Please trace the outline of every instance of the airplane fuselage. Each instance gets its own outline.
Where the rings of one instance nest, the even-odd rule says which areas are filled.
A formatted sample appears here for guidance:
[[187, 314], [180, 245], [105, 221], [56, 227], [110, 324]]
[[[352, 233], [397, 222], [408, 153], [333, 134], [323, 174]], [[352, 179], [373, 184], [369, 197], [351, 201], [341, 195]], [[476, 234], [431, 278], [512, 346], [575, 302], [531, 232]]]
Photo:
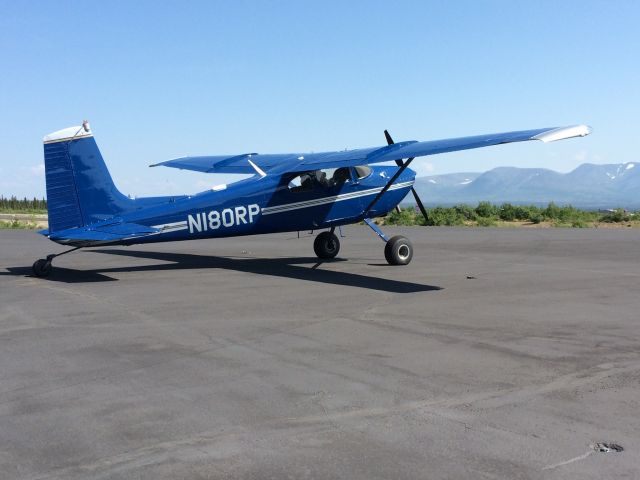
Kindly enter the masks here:
[[[226, 186], [222, 186], [190, 196], [180, 197], [162, 197], [155, 199], [139, 199], [140, 208], [113, 218], [87, 226], [98, 231], [119, 224], [137, 224], [152, 228], [157, 233], [112, 241], [78, 241], [65, 238], [65, 231], [50, 235], [51, 239], [61, 244], [83, 246], [113, 244], [134, 244], [272, 233], [327, 228], [359, 222], [364, 218], [364, 210], [398, 170], [396, 166], [367, 167], [364, 175], [355, 168], [348, 168], [348, 177], [339, 182], [308, 180], [307, 185], [295, 184], [296, 180], [312, 172], [304, 172], [251, 178]], [[372, 217], [384, 215], [398, 205], [411, 189], [415, 179], [415, 171], [406, 169], [366, 216]]]

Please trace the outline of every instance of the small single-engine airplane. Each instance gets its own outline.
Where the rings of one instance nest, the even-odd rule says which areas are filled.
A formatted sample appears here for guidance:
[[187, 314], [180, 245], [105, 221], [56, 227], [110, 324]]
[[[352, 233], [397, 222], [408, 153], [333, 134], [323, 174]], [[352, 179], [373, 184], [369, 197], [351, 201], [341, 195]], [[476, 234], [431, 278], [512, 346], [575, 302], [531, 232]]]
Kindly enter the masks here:
[[[123, 245], [296, 231], [328, 229], [318, 234], [314, 242], [315, 254], [322, 259], [331, 259], [339, 253], [340, 241], [334, 232], [336, 227], [363, 221], [385, 242], [384, 254], [389, 265], [407, 265], [411, 260], [414, 251], [411, 242], [403, 236], [387, 237], [371, 219], [386, 214], [397, 206], [411, 190], [419, 208], [426, 217], [426, 211], [413, 186], [416, 172], [408, 168], [415, 157], [531, 140], [547, 142], [588, 135], [592, 129], [584, 125], [559, 128], [547, 128], [422, 142], [412, 141], [395, 142], [385, 130], [386, 146], [322, 153], [259, 154], [249, 153], [233, 155], [185, 157], [150, 165], [217, 173], [254, 174], [250, 177], [229, 185], [221, 185], [194, 195], [139, 198], [133, 199], [122, 194], [114, 185], [86, 120], [81, 126], [67, 128], [44, 136], [44, 150], [49, 229], [40, 232], [52, 241], [75, 248], [35, 261], [32, 272], [39, 277], [51, 274], [53, 258], [84, 247], [107, 245]], [[393, 161], [396, 165], [373, 165]]]

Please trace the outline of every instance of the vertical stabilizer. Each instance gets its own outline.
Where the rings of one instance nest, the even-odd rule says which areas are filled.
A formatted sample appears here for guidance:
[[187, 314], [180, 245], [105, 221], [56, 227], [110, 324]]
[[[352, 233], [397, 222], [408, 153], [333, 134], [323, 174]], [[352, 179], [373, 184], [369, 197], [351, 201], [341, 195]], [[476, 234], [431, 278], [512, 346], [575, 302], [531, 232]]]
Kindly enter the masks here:
[[54, 232], [70, 228], [83, 226], [119, 215], [133, 208], [133, 201], [121, 193], [114, 184], [86, 121], [82, 126], [72, 127], [55, 132], [44, 137], [44, 152], [49, 225], [49, 232]]

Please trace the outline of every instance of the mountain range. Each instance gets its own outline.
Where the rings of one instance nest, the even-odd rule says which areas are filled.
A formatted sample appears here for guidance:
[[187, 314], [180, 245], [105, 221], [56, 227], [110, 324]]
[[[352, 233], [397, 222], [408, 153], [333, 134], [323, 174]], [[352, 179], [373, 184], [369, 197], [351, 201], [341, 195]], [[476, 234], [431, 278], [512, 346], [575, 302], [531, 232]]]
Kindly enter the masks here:
[[480, 201], [489, 201], [494, 203], [535, 204], [544, 205], [552, 201], [558, 204], [570, 204], [577, 207], [594, 209], [607, 208], [619, 208], [636, 209], [640, 208], [640, 163], [611, 164], [601, 165], [584, 163], [569, 173], [560, 173], [553, 170], [538, 168], [499, 167], [483, 173], [467, 172], [421, 177], [416, 179], [415, 188], [426, 205], [450, 205], [462, 203], [474, 204]]

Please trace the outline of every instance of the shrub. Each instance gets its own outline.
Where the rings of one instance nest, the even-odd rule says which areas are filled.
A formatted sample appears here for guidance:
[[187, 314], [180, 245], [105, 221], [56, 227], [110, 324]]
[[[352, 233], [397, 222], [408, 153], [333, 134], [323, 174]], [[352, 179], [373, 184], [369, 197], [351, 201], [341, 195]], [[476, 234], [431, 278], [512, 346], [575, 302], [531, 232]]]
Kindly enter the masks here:
[[436, 207], [428, 210], [428, 218], [427, 225], [436, 226], [448, 226], [463, 225], [465, 218], [460, 212], [454, 208]]
[[631, 215], [623, 209], [616, 209], [615, 211], [607, 213], [601, 217], [600, 221], [610, 223], [618, 223], [630, 221]]
[[499, 218], [504, 221], [512, 221], [516, 220], [516, 214], [515, 207], [509, 203], [505, 203], [500, 206], [499, 212]]
[[35, 223], [22, 221], [14, 219], [15, 220], [7, 220], [9, 221], [0, 220], [0, 229], [34, 229], [38, 227]]
[[487, 227], [494, 226], [496, 225], [496, 221], [494, 217], [478, 217], [477, 222], [478, 226]]
[[415, 209], [405, 208], [401, 212], [393, 211], [388, 214], [385, 220], [387, 224], [396, 225], [428, 225], [432, 226], [447, 225], [462, 225], [466, 223], [475, 222], [480, 226], [489, 226], [496, 225], [497, 219], [508, 222], [515, 221], [530, 221], [536, 225], [546, 220], [556, 226], [584, 228], [594, 221], [613, 222], [622, 222], [640, 218], [622, 210], [617, 210], [604, 215], [595, 212], [579, 210], [571, 206], [559, 206], [552, 202], [545, 208], [534, 206], [522, 206], [505, 203], [499, 206], [494, 205], [489, 202], [480, 202], [475, 208], [469, 205], [462, 204], [451, 207], [439, 207], [428, 209], [428, 221], [424, 218], [422, 214]]
[[514, 207], [516, 219], [524, 221], [528, 220], [533, 222], [533, 218], [536, 217], [541, 216], [542, 209], [538, 207], [532, 205], [530, 206], [518, 206]]
[[453, 207], [456, 211], [458, 215], [462, 216], [466, 220], [473, 221], [477, 219], [477, 214], [474, 208], [469, 205], [465, 204], [460, 204], [462, 205], [457, 205]]
[[386, 223], [394, 225], [398, 225], [407, 226], [416, 224], [416, 214], [414, 210], [409, 208], [405, 208], [400, 211], [394, 210], [387, 215], [386, 219]]
[[549, 220], [553, 220], [560, 219], [561, 213], [561, 208], [558, 206], [553, 202], [552, 202], [548, 204], [548, 205], [543, 211], [542, 213], [545, 219]]
[[529, 219], [532, 223], [537, 224], [541, 223], [544, 219], [543, 215], [540, 213], [536, 213], [538, 214], [531, 215]]
[[562, 223], [570, 223], [577, 221], [587, 222], [596, 220], [598, 216], [596, 213], [592, 212], [579, 210], [569, 205], [561, 207], [552, 202], [541, 212], [545, 219]]
[[475, 213], [480, 217], [486, 218], [496, 216], [498, 213], [498, 208], [494, 205], [489, 202], [483, 201], [485, 202], [479, 202], [478, 206], [475, 209]]

